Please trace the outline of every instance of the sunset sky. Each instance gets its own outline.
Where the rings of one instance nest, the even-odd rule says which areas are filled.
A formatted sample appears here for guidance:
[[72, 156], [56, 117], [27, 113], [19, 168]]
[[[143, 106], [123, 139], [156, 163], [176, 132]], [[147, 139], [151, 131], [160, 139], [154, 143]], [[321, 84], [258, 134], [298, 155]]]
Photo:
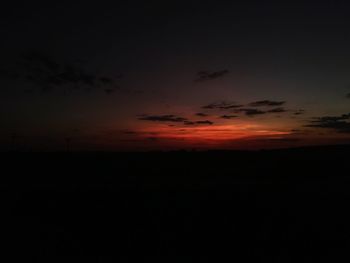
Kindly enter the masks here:
[[345, 1], [247, 1], [165, 1], [161, 4], [153, 1], [100, 1], [93, 3], [86, 1], [29, 1], [20, 4], [14, 2], [0, 10], [1, 23], [0, 102], [1, 111], [0, 150], [18, 149], [29, 150], [65, 150], [68, 141], [73, 150], [160, 150], [187, 149], [260, 149], [322, 144], [350, 143], [350, 4]]

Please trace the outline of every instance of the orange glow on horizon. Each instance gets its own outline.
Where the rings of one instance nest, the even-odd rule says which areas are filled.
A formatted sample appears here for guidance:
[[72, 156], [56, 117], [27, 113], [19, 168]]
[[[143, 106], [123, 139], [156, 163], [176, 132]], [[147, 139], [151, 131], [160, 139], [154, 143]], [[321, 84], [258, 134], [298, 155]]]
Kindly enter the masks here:
[[184, 140], [194, 142], [204, 141], [214, 143], [216, 142], [221, 143], [225, 141], [231, 141], [245, 138], [278, 136], [288, 135], [292, 133], [280, 130], [270, 129], [266, 126], [254, 124], [229, 124], [216, 125], [194, 126], [179, 126], [171, 127], [168, 125], [160, 124], [158, 125], [154, 125], [138, 129], [138, 131], [141, 135], [141, 137], [148, 137], [153, 136], [154, 138], [176, 140]]

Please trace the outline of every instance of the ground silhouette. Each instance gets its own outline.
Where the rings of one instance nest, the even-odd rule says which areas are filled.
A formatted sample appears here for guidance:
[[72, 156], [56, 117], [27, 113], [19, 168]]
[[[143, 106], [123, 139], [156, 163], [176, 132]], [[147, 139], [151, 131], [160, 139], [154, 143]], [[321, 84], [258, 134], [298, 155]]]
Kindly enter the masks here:
[[2, 174], [1, 179], [1, 193], [3, 220], [1, 237], [5, 242], [4, 248], [16, 262], [18, 256], [23, 256], [33, 262], [217, 262], [221, 261], [256, 262], [327, 262], [346, 257], [349, 246], [350, 218], [348, 211], [350, 196], [350, 180], [348, 169], [349, 146], [325, 146], [251, 152], [241, 151], [116, 153], [10, 153], [1, 155]]

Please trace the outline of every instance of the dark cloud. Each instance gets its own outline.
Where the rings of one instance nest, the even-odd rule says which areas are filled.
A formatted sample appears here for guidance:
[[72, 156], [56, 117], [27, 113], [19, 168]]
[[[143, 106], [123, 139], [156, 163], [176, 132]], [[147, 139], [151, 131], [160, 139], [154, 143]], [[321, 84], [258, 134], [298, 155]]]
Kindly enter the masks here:
[[239, 105], [235, 103], [231, 102], [221, 101], [222, 102], [213, 103], [203, 106], [202, 109], [207, 109], [211, 110], [216, 109], [225, 110], [236, 109], [242, 107], [243, 107], [243, 105]]
[[203, 121], [196, 121], [195, 124], [200, 124], [209, 125], [213, 125], [214, 123], [214, 122], [207, 120]]
[[205, 121], [185, 121], [184, 124], [187, 125], [213, 125], [214, 123], [214, 122], [207, 120], [203, 120]]
[[227, 70], [223, 70], [219, 71], [201, 71], [197, 73], [198, 77], [196, 80], [197, 81], [204, 81], [217, 79], [222, 77], [228, 74], [230, 72]]
[[345, 114], [338, 116], [329, 116], [317, 117], [312, 120], [312, 122], [326, 122], [339, 121], [346, 120], [350, 119], [350, 113], [346, 114]]
[[294, 113], [292, 114], [297, 115], [301, 115], [305, 113], [305, 110], [302, 109], [294, 111]]
[[220, 117], [220, 118], [225, 119], [231, 119], [239, 117], [236, 115], [223, 115], [221, 116]]
[[346, 96], [346, 98], [350, 99], [350, 94], [349, 92]]
[[[247, 112], [249, 116], [250, 115], [268, 113], [279, 113], [286, 112], [287, 110], [281, 107], [279, 107], [269, 110], [265, 112], [260, 110], [252, 109], [254, 108], [243, 109], [238, 109], [243, 107], [245, 106], [243, 105], [232, 102], [222, 101], [220, 102], [213, 103], [203, 106], [202, 109], [213, 110], [213, 109], [228, 110], [237, 109], [235, 112]], [[269, 107], [273, 107], [280, 106], [286, 103], [285, 101], [281, 101], [261, 100], [263, 101], [259, 101], [253, 102], [248, 104], [249, 107], [263, 107], [261, 106]]]
[[237, 113], [243, 113], [248, 116], [262, 115], [268, 113], [268, 112], [256, 109], [248, 108], [244, 108], [236, 110]]
[[137, 118], [140, 120], [148, 121], [161, 122], [184, 122], [188, 121], [186, 118], [180, 117], [173, 115], [142, 115]]
[[[38, 88], [42, 91], [46, 91], [56, 89], [60, 89], [66, 91], [81, 89], [87, 91], [94, 89], [102, 88], [109, 95], [119, 88], [116, 84], [115, 79], [105, 76], [99, 76], [98, 74], [92, 73], [83, 68], [79, 65], [72, 63], [59, 62], [47, 55], [36, 51], [21, 53], [17, 66], [18, 68], [16, 72], [7, 70], [1, 70], [0, 75], [11, 77], [15, 76], [27, 82], [32, 84], [33, 88]], [[117, 76], [118, 79], [121, 76]]]
[[[169, 122], [182, 124], [187, 125], [211, 125], [215, 123], [209, 120], [190, 120], [186, 118], [177, 116], [175, 115], [167, 114], [169, 115], [142, 115], [138, 116], [138, 120], [148, 121], [157, 122]], [[173, 127], [174, 127], [174, 125], [170, 126]]]
[[326, 116], [313, 118], [305, 127], [322, 128], [324, 128], [334, 130], [337, 132], [344, 133], [350, 133], [350, 121], [349, 123], [350, 117], [350, 113], [346, 114], [345, 114], [338, 116]]
[[281, 106], [285, 104], [287, 102], [283, 101], [276, 101], [266, 100], [262, 100], [260, 101], [256, 101], [249, 104], [250, 107], [254, 107], [269, 106]]
[[[289, 112], [289, 110], [288, 110], [283, 107], [277, 107], [267, 110], [261, 110], [254, 107], [266, 106], [269, 107], [277, 106], [285, 104], [285, 101], [278, 101], [264, 100], [262, 101], [258, 101], [248, 104], [248, 105], [253, 107], [244, 108], [244, 105], [238, 104], [234, 102], [223, 101], [219, 102], [212, 103], [201, 107], [203, 108], [201, 109], [212, 110], [228, 110], [234, 113], [243, 113], [248, 116], [263, 115], [263, 114], [276, 113], [282, 113]], [[232, 115], [222, 115], [221, 118], [225, 119], [229, 119], [237, 117], [238, 116]], [[301, 110], [295, 112], [298, 112], [298, 114], [302, 114], [304, 112]]]
[[196, 113], [195, 115], [199, 117], [205, 117], [210, 116], [208, 114], [204, 113]]
[[266, 113], [283, 113], [288, 111], [284, 108], [280, 107], [276, 108], [266, 111], [268, 112]]

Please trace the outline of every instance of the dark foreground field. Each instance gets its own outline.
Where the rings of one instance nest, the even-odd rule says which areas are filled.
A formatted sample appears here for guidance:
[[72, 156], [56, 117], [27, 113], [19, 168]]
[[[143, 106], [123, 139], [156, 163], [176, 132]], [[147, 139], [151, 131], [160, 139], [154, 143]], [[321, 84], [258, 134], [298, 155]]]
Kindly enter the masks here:
[[1, 247], [3, 257], [8, 254], [15, 263], [22, 258], [27, 262], [346, 262], [350, 245], [350, 179], [349, 166], [350, 146], [337, 146], [254, 152], [180, 152], [164, 153], [109, 153], [11, 153], [1, 155], [1, 238], [4, 243]]

